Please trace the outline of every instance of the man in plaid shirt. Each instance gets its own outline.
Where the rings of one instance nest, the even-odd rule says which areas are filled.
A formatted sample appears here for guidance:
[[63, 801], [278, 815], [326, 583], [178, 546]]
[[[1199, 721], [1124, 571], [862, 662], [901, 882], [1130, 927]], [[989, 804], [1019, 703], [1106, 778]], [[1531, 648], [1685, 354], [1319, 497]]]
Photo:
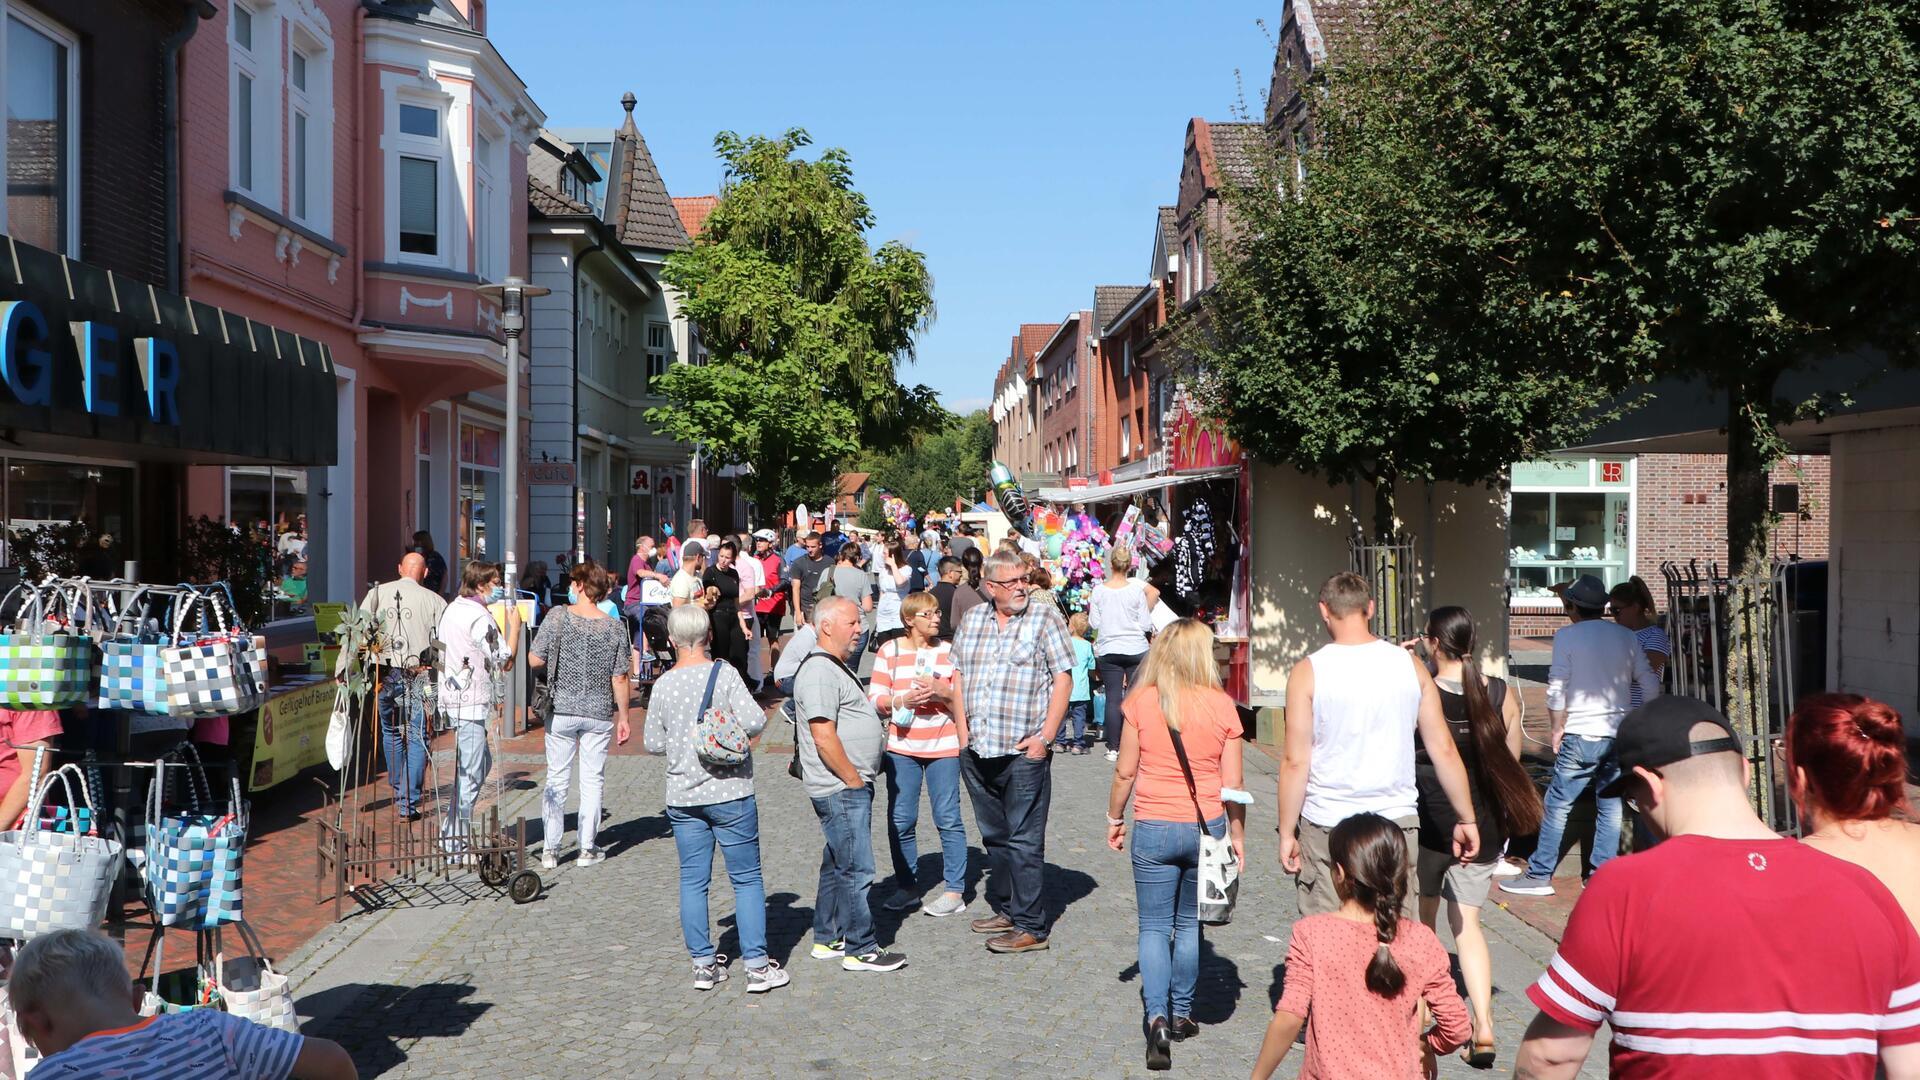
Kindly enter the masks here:
[[969, 739], [961, 754], [961, 771], [969, 790], [990, 871], [984, 895], [995, 914], [971, 923], [975, 933], [994, 934], [986, 946], [999, 954], [1047, 949], [1047, 925], [1041, 899], [1046, 824], [1050, 800], [1050, 746], [1068, 708], [1074, 659], [1064, 618], [1053, 605], [1031, 605], [1025, 567], [1017, 555], [1003, 552], [986, 558], [981, 579], [991, 603], [978, 605], [962, 620], [954, 641], [954, 700]]

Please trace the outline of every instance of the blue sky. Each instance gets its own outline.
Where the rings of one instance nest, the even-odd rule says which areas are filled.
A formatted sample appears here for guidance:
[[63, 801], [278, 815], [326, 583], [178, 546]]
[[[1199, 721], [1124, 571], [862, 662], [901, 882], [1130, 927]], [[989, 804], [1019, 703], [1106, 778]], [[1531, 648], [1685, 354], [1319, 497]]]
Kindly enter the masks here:
[[1155, 206], [1175, 200], [1185, 126], [1193, 115], [1229, 121], [1242, 98], [1257, 113], [1272, 69], [1271, 44], [1256, 19], [1278, 28], [1282, 0], [1221, 0], [1188, 5], [1132, 0], [947, 3], [708, 2], [664, 4], [611, 0], [495, 0], [489, 33], [556, 128], [617, 125], [620, 97], [629, 88], [640, 98], [635, 116], [673, 195], [712, 194], [722, 181], [711, 138], [719, 130], [771, 133], [804, 126], [818, 145], [844, 146], [877, 217], [874, 242], [898, 238], [926, 253], [935, 280], [938, 318], [902, 379], [934, 386], [950, 409], [982, 406], [1019, 322], [1050, 322], [1091, 304], [1095, 284], [1143, 284], [1149, 265]]

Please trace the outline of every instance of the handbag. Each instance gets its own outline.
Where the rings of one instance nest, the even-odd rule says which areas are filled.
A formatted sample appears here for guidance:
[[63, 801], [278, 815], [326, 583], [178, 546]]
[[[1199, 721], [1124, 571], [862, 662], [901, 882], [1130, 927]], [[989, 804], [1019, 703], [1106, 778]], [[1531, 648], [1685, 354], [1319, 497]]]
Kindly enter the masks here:
[[[217, 815], [201, 808], [212, 801], [202, 765], [190, 742], [174, 751], [186, 761], [157, 760], [155, 778], [150, 789], [144, 869], [150, 906], [159, 925], [208, 929], [242, 919], [242, 859], [248, 824], [248, 806], [242, 798], [237, 777], [232, 778], [228, 812]], [[163, 800], [168, 769], [185, 770], [188, 810], [171, 814], [164, 813]]]
[[222, 954], [215, 958], [215, 993], [228, 1013], [264, 1026], [298, 1034], [298, 1019], [287, 976], [276, 971], [251, 927], [242, 921], [237, 927], [250, 955], [229, 958]]
[[1169, 725], [1168, 730], [1193, 802], [1199, 827], [1199, 856], [1196, 886], [1198, 922], [1220, 926], [1229, 923], [1236, 900], [1241, 866], [1229, 837], [1214, 837], [1209, 831], [1197, 798], [1197, 787], [1179, 730]]
[[[121, 865], [123, 844], [99, 835], [92, 824], [99, 819], [83, 770], [70, 764], [51, 771], [35, 786], [22, 827], [0, 835], [0, 935], [22, 941], [58, 929], [92, 930], [102, 925], [111, 887]], [[83, 833], [64, 833], [41, 829], [39, 809], [57, 780], [66, 793], [69, 816], [76, 819], [83, 802], [88, 814], [88, 830]], [[74, 801], [72, 781], [78, 782], [82, 800]]]
[[102, 643], [98, 687], [94, 701], [94, 708], [164, 715], [167, 708], [164, 649], [165, 645], [160, 635], [146, 631], [152, 608], [150, 593], [144, 589], [134, 595], [117, 614], [107, 637]]
[[[167, 715], [174, 717], [224, 716], [256, 708], [265, 697], [267, 669], [264, 638], [256, 637], [237, 626], [230, 628], [225, 617], [232, 600], [223, 606], [215, 594], [203, 592], [176, 606], [173, 623], [173, 644], [163, 651], [167, 689]], [[185, 629], [189, 614], [197, 614], [200, 626], [195, 633]], [[212, 615], [211, 629], [208, 623], [208, 612]]]
[[695, 741], [696, 756], [708, 766], [730, 768], [745, 762], [750, 755], [750, 738], [743, 724], [729, 711], [713, 708], [712, 701], [723, 661], [712, 661], [696, 724]]
[[343, 770], [351, 754], [354, 720], [351, 692], [343, 685], [337, 688], [325, 738], [325, 750], [329, 765], [336, 770]]
[[[531, 717], [544, 728], [551, 729], [555, 710], [553, 698], [553, 691], [558, 671], [558, 661], [563, 652], [565, 623], [554, 630], [556, 639], [552, 650], [554, 661], [544, 681], [535, 681], [529, 707]], [[547, 618], [551, 620], [561, 615], [559, 609]], [[568, 613], [568, 620], [573, 617]]]
[[24, 583], [16, 587], [0, 605], [1, 610], [12, 605], [15, 593], [25, 593], [19, 608], [19, 618], [11, 631], [0, 634], [0, 707], [22, 710], [58, 709], [83, 704], [91, 697], [94, 666], [94, 643], [75, 627], [73, 599], [54, 586], [31, 586]]

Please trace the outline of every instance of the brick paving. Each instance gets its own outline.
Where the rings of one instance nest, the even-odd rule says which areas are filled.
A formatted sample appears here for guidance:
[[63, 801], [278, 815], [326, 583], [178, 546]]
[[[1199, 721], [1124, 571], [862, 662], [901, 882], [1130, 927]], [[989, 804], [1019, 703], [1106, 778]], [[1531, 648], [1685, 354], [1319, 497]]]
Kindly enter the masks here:
[[[1104, 847], [1101, 820], [1111, 769], [1100, 756], [1056, 758], [1049, 838], [1048, 902], [1058, 916], [1051, 951], [1015, 957], [989, 955], [961, 920], [878, 914], [881, 940], [907, 953], [911, 964], [897, 975], [847, 973], [807, 957], [820, 836], [799, 783], [784, 776], [785, 726], [775, 722], [760, 753], [758, 794], [772, 952], [792, 970], [793, 985], [764, 996], [745, 996], [743, 972], [711, 993], [693, 991], [677, 918], [677, 859], [660, 805], [664, 763], [630, 748], [609, 762], [608, 822], [601, 833], [613, 856], [602, 866], [578, 869], [568, 853], [538, 902], [518, 907], [503, 899], [358, 915], [321, 934], [293, 965], [306, 1030], [346, 1043], [365, 1076], [540, 1077], [763, 1075], [1116, 1077], [1142, 1075], [1134, 903], [1129, 861]], [[1260, 800], [1249, 820], [1252, 861], [1234, 924], [1206, 930], [1196, 1016], [1206, 1026], [1200, 1039], [1175, 1045], [1175, 1074], [1217, 1077], [1247, 1070], [1279, 990], [1288, 928], [1296, 915], [1292, 883], [1278, 869], [1272, 849], [1272, 769], [1263, 755], [1251, 755], [1252, 785]], [[1533, 1008], [1521, 994], [1551, 954], [1551, 940], [1519, 922], [1489, 910], [1503, 1070]], [[719, 948], [737, 954], [729, 885], [716, 873], [711, 898]], [[972, 914], [986, 911], [976, 895], [983, 856], [974, 843]], [[884, 827], [876, 816], [876, 852], [886, 874]], [[1441, 1076], [1478, 1075], [1449, 1059]], [[1602, 1075], [1605, 1057], [1598, 1051], [1584, 1075]], [[937, 862], [937, 852], [923, 851], [923, 872]]]

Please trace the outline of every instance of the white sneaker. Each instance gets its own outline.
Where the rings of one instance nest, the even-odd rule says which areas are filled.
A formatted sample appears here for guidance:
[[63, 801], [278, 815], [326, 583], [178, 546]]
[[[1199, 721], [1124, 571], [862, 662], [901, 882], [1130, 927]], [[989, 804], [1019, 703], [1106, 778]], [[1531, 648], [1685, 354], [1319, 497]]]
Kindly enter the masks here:
[[1524, 874], [1526, 869], [1523, 865], [1504, 859], [1496, 861], [1491, 872], [1491, 876], [1496, 879], [1518, 877]]
[[605, 851], [601, 849], [595, 848], [581, 851], [576, 861], [577, 866], [584, 867], [596, 865], [605, 861], [607, 857]]
[[557, 854], [550, 850], [543, 850], [540, 860], [541, 869], [548, 871], [553, 871], [557, 869], [558, 862]]
[[728, 958], [723, 954], [717, 954], [707, 965], [701, 965], [696, 961], [693, 965], [694, 986], [696, 990], [710, 990], [718, 983], [727, 981], [729, 976], [726, 967]]
[[1106, 761], [1111, 762], [1117, 762], [1118, 754], [1117, 750], [1110, 749], [1105, 752]]
[[762, 993], [790, 984], [790, 976], [777, 962], [770, 959], [764, 967], [757, 969], [749, 968], [747, 972], [748, 983], [747, 993]]
[[967, 909], [967, 905], [963, 897], [950, 893], [942, 893], [939, 897], [923, 908], [923, 914], [932, 917], [947, 917], [964, 913]]

